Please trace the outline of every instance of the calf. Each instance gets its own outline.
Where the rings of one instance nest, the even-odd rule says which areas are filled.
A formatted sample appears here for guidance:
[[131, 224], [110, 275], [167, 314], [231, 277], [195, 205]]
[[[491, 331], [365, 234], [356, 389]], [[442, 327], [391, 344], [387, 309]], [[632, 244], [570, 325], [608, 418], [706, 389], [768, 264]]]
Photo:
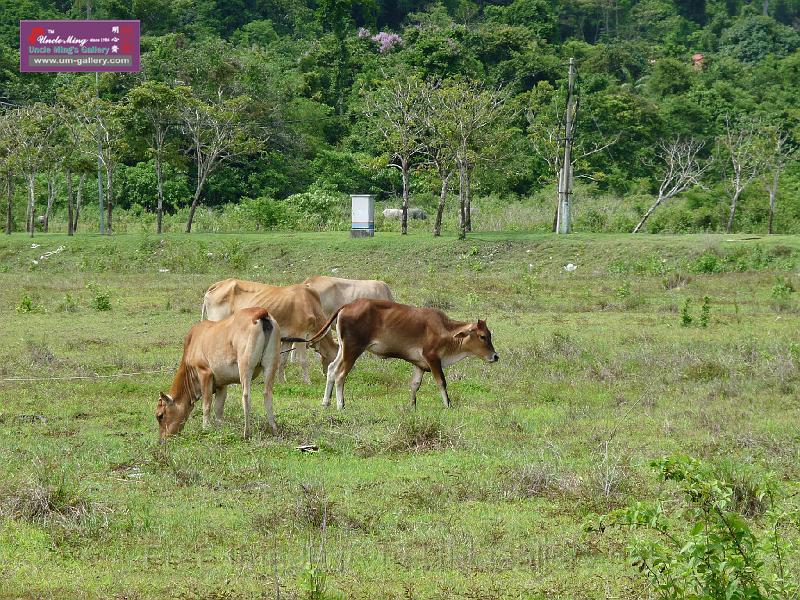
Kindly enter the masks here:
[[425, 372], [431, 372], [440, 390], [443, 402], [447, 408], [451, 405], [443, 369], [468, 356], [474, 356], [494, 363], [500, 359], [492, 344], [491, 333], [483, 320], [471, 323], [452, 320], [440, 311], [428, 308], [418, 308], [389, 301], [361, 299], [342, 307], [309, 342], [325, 334], [338, 314], [337, 330], [340, 342], [338, 354], [327, 370], [327, 380], [323, 404], [329, 407], [332, 387], [336, 384], [337, 408], [344, 408], [344, 382], [358, 357], [366, 350], [382, 358], [401, 358], [414, 366], [411, 384], [411, 404], [416, 407], [416, 395]]
[[264, 371], [264, 404], [268, 421], [273, 433], [277, 433], [272, 404], [272, 392], [274, 377], [280, 358], [280, 328], [275, 320], [264, 308], [245, 308], [220, 321], [201, 321], [192, 327], [185, 338], [183, 354], [169, 393], [160, 393], [156, 413], [162, 442], [167, 436], [181, 431], [197, 400], [203, 397], [203, 428], [210, 427], [211, 399], [214, 394], [215, 423], [221, 424], [228, 385], [238, 383], [242, 385], [242, 404], [245, 418], [244, 437], [250, 436], [250, 392], [252, 380], [260, 371]]

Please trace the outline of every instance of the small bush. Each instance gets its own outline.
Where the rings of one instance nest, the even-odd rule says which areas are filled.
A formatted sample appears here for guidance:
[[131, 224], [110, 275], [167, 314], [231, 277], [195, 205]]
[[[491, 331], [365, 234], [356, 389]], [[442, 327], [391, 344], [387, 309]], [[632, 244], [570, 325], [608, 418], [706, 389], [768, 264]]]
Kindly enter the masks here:
[[708, 296], [704, 296], [703, 301], [701, 308], [699, 320], [701, 327], [706, 328], [710, 321], [710, 299]]
[[717, 255], [709, 252], [706, 252], [698, 257], [691, 266], [692, 273], [714, 273], [719, 272], [720, 268], [721, 268], [720, 261]]
[[729, 482], [716, 476], [714, 470], [696, 460], [685, 457], [669, 457], [651, 463], [662, 481], [674, 483], [683, 502], [679, 506], [671, 499], [650, 504], [638, 502], [625, 509], [611, 513], [601, 519], [601, 529], [607, 524], [648, 531], [649, 535], [635, 537], [627, 548], [631, 565], [649, 581], [657, 597], [667, 599], [693, 598], [722, 599], [795, 599], [800, 590], [796, 574], [791, 571], [797, 564], [797, 551], [781, 532], [783, 522], [796, 518], [796, 511], [780, 509], [775, 501], [780, 492], [769, 476], [748, 492], [748, 496], [758, 498], [759, 508], [763, 501], [765, 524], [760, 530], [765, 532], [761, 537], [739, 510], [744, 505], [736, 500], [736, 492]]
[[791, 280], [788, 278], [778, 277], [776, 284], [772, 287], [771, 294], [771, 298], [778, 301], [788, 300], [791, 294], [795, 292], [795, 288]]
[[90, 306], [94, 309], [101, 312], [108, 311], [112, 309], [110, 291], [102, 288], [92, 281], [85, 286], [94, 294], [90, 302]]
[[70, 293], [66, 293], [61, 303], [59, 304], [58, 309], [61, 312], [69, 312], [73, 313], [78, 311], [78, 305], [75, 299]]
[[41, 314], [45, 312], [44, 306], [35, 299], [24, 292], [16, 309], [17, 314]]
[[681, 313], [681, 325], [684, 327], [688, 327], [693, 323], [693, 319], [690, 313], [691, 302], [691, 298], [687, 297], [682, 308]]

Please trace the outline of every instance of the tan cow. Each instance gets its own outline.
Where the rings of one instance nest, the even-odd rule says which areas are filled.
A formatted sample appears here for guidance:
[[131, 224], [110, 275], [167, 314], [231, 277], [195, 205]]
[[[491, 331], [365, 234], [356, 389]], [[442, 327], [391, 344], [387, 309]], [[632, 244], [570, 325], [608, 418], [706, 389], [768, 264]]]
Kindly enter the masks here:
[[[223, 319], [240, 308], [256, 306], [267, 309], [279, 324], [283, 336], [308, 338], [324, 324], [326, 317], [322, 309], [319, 295], [313, 290], [302, 284], [286, 286], [275, 286], [236, 279], [228, 279], [211, 285], [204, 296], [202, 314], [212, 320]], [[337, 352], [337, 346], [331, 333], [316, 340], [312, 346], [321, 355], [324, 374]], [[297, 348], [303, 381], [310, 384], [305, 344]], [[285, 367], [286, 354], [282, 354], [279, 369], [279, 379], [285, 382]], [[288, 350], [292, 344], [284, 343], [282, 350]]]
[[319, 337], [325, 335], [338, 315], [337, 329], [340, 341], [338, 354], [327, 370], [327, 380], [323, 404], [329, 406], [333, 385], [336, 384], [337, 408], [344, 408], [344, 383], [357, 358], [366, 350], [382, 358], [400, 358], [414, 365], [411, 387], [411, 404], [416, 406], [416, 395], [425, 372], [431, 372], [440, 390], [443, 402], [448, 408], [451, 404], [443, 369], [468, 356], [475, 356], [492, 363], [500, 359], [492, 344], [491, 333], [482, 319], [472, 323], [452, 320], [439, 310], [409, 306], [388, 301], [360, 299], [341, 308], [314, 337], [306, 341], [313, 342]]
[[242, 402], [245, 420], [244, 437], [250, 436], [250, 394], [252, 379], [264, 370], [264, 405], [269, 424], [273, 432], [278, 433], [273, 414], [272, 393], [275, 372], [279, 364], [280, 332], [278, 324], [264, 308], [245, 308], [220, 321], [202, 321], [193, 326], [185, 337], [183, 354], [168, 395], [161, 391], [156, 412], [162, 442], [169, 435], [180, 433], [198, 398], [203, 397], [203, 428], [211, 426], [211, 403], [213, 394], [216, 425], [221, 424], [228, 385], [238, 383], [242, 385]]
[[313, 276], [306, 279], [303, 283], [319, 294], [323, 310], [327, 318], [346, 304], [361, 298], [394, 301], [393, 295], [389, 287], [384, 281], [376, 280], [357, 280], [325, 276]]

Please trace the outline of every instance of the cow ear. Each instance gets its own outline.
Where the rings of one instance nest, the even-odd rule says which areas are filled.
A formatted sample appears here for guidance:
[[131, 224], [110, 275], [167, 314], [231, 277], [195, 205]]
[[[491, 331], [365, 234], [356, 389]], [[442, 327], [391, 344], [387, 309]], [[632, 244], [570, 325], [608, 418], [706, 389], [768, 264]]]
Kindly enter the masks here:
[[469, 335], [473, 329], [473, 325], [468, 325], [463, 327], [453, 334], [454, 339], [462, 339], [469, 336]]
[[163, 403], [168, 405], [173, 403], [174, 401], [169, 395], [162, 392], [160, 392], [159, 402], [163, 402]]

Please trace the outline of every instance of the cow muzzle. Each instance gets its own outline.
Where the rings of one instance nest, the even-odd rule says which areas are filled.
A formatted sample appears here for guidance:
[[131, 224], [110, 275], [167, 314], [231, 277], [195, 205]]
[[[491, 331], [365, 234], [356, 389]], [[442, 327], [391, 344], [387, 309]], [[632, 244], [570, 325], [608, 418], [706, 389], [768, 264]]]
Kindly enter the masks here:
[[487, 359], [488, 362], [493, 363], [499, 361], [500, 356], [496, 353], [494, 353], [489, 357]]

